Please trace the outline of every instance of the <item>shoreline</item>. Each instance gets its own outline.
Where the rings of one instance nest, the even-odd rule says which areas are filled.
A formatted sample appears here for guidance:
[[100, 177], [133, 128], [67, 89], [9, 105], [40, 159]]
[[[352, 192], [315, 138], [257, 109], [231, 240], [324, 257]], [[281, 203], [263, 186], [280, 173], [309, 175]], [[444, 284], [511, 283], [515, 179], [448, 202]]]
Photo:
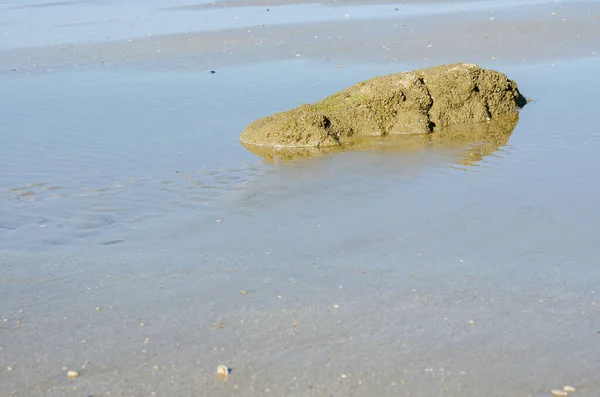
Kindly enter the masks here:
[[187, 33], [123, 40], [24, 48], [0, 51], [0, 73], [45, 73], [71, 67], [98, 67], [151, 65], [167, 67], [171, 70], [196, 71], [279, 60], [307, 59], [337, 63], [397, 63], [408, 70], [441, 63], [470, 62], [488, 66], [583, 58], [597, 55], [597, 39], [600, 35], [600, 16], [592, 3], [540, 4], [528, 7], [526, 12], [515, 18], [514, 13], [519, 7], [508, 8], [497, 11], [473, 11], [460, 16], [453, 14], [431, 15], [369, 20], [334, 21], [299, 24], [252, 26], [199, 33]]

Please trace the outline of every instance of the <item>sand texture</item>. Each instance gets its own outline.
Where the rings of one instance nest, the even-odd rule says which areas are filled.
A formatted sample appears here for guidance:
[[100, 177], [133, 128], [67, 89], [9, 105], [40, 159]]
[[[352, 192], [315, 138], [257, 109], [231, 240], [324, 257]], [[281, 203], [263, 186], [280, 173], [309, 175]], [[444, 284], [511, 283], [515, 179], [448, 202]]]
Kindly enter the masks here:
[[[256, 397], [400, 396], [405, 397], [503, 397], [600, 396], [600, 257], [598, 248], [600, 187], [595, 171], [600, 168], [600, 129], [586, 116], [598, 113], [600, 12], [597, 1], [565, 0], [281, 0], [173, 1], [0, 0], [0, 387], [0, 397]], [[313, 145], [329, 123], [322, 146], [240, 145], [240, 134], [252, 121], [300, 106], [306, 117], [297, 127], [312, 126], [315, 136], [300, 138]], [[472, 62], [488, 70], [463, 70], [464, 80], [418, 75], [419, 68]], [[397, 94], [386, 97], [390, 76], [396, 76]], [[380, 95], [380, 104], [364, 101], [368, 95]], [[527, 97], [528, 105], [518, 111], [521, 92]], [[418, 70], [402, 80], [398, 73]]]

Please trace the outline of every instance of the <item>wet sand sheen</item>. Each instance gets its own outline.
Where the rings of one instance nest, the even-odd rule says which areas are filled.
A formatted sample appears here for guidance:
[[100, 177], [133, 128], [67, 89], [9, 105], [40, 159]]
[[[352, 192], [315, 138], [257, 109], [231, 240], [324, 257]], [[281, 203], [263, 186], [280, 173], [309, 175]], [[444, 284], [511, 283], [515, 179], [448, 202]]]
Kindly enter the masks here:
[[[305, 58], [342, 64], [367, 62], [392, 63], [398, 68], [413, 69], [437, 64], [469, 61], [491, 67], [518, 62], [537, 62], [550, 59], [581, 58], [597, 54], [596, 39], [600, 34], [600, 16], [593, 2], [566, 1], [558, 3], [537, 3], [507, 7], [501, 2], [490, 4], [489, 8], [478, 7], [476, 11], [464, 12], [464, 4], [455, 10], [439, 14], [401, 16], [391, 8], [380, 18], [361, 19], [359, 10], [357, 18], [340, 20], [336, 19], [319, 22], [301, 22], [279, 25], [258, 20], [242, 21], [237, 28], [226, 27], [197, 31], [197, 20], [183, 33], [161, 34], [151, 28], [142, 31], [127, 29], [122, 32], [127, 39], [106, 38], [104, 26], [82, 42], [77, 34], [58, 38], [49, 46], [36, 35], [31, 41], [25, 36], [5, 43], [12, 45], [0, 52], [0, 73], [45, 73], [73, 67], [99, 67], [128, 65], [151, 70], [179, 70], [194, 71], [238, 65], [242, 63]], [[46, 26], [43, 37], [55, 38], [56, 30]], [[322, 14], [317, 11], [299, 13], [309, 18]], [[224, 19], [236, 19], [234, 14], [228, 10]], [[211, 19], [211, 12], [207, 11], [205, 17]], [[282, 10], [284, 16], [291, 14]], [[132, 16], [132, 23], [138, 20]]]
[[[284, 51], [257, 49], [216, 61], [209, 56], [230, 50], [219, 42], [150, 53], [153, 38], [133, 43], [131, 64], [121, 65], [122, 42], [75, 44], [76, 54], [55, 56], [55, 49], [3, 51], [0, 66], [20, 65], [18, 72], [4, 73], [0, 145], [0, 385], [1, 396], [156, 396], [357, 395], [548, 397], [551, 390], [573, 385], [571, 396], [596, 397], [600, 392], [599, 312], [597, 239], [600, 222], [596, 201], [600, 188], [593, 180], [600, 135], [587, 116], [596, 114], [598, 58], [564, 61], [592, 54], [597, 36], [592, 3], [566, 2], [567, 21], [554, 21], [557, 4], [534, 4], [519, 15], [475, 12], [464, 16], [414, 17], [412, 26], [433, 31], [427, 39], [419, 33], [394, 50], [401, 67], [381, 59], [381, 48], [359, 46], [383, 33], [381, 20], [272, 28], [271, 32], [369, 29], [369, 36], [349, 35], [329, 48], [303, 38], [286, 42]], [[253, 119], [324, 97], [356, 81], [430, 62], [462, 60], [495, 64], [488, 56], [499, 42], [509, 43], [501, 68], [533, 102], [523, 110], [514, 132], [482, 145], [479, 139], [466, 139], [455, 146], [443, 142], [357, 143], [357, 150], [266, 164], [237, 143], [241, 128]], [[488, 30], [491, 22], [511, 26], [519, 26], [510, 42], [501, 33], [488, 39], [462, 36], [465, 29]], [[248, 44], [239, 30], [209, 33], [239, 39], [235, 53]], [[550, 30], [562, 39], [550, 45], [530, 45]], [[80, 61], [100, 48], [106, 48], [106, 63]], [[62, 68], [49, 72], [27, 64], [34, 53], [40, 65]], [[215, 373], [221, 363], [233, 370], [225, 381]], [[212, 65], [229, 66], [212, 75], [197, 68]], [[588, 34], [574, 45], [560, 35]], [[85, 4], [48, 7], [69, 12]], [[484, 16], [484, 20], [461, 28], [460, 22]], [[325, 53], [336, 56], [336, 63], [320, 63]], [[539, 25], [532, 24], [539, 12], [545, 14]]]

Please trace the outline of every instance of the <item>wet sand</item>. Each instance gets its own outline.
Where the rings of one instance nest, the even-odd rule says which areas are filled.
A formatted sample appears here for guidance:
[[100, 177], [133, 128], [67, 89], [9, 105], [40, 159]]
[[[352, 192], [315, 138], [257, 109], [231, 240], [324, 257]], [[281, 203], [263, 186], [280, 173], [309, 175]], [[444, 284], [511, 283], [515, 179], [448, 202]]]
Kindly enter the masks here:
[[[263, 2], [170, 5], [133, 1], [110, 5], [93, 2], [0, 3], [0, 77], [3, 89], [0, 111], [0, 396], [372, 396], [550, 396], [550, 391], [570, 384], [578, 390], [570, 396], [600, 396], [600, 277], [598, 249], [600, 185], [594, 182], [600, 138], [597, 126], [599, 10], [596, 2], [531, 2], [526, 5], [496, 2], [380, 2], [368, 8], [364, 2], [269, 4], [269, 18]], [[396, 146], [390, 145], [287, 161], [267, 161], [247, 151], [237, 140], [241, 129], [256, 118], [320, 99], [367, 77], [455, 61], [475, 62], [505, 72], [533, 102], [521, 110], [519, 123], [507, 141], [483, 147], [477, 144]], [[192, 29], [195, 20], [212, 17], [215, 28]], [[215, 374], [220, 363], [232, 368], [225, 382]], [[68, 370], [78, 370], [80, 377], [68, 379]]]
[[[184, 9], [177, 11], [155, 11], [147, 24], [138, 16], [143, 10], [130, 11], [125, 19], [115, 22], [118, 35], [105, 33], [112, 25], [106, 22], [95, 24], [91, 16], [81, 18], [78, 26], [72, 28], [52, 25], [45, 27], [43, 36], [24, 34], [22, 39], [12, 41], [7, 33], [0, 44], [2, 59], [0, 72], [17, 73], [45, 73], [67, 68], [84, 68], [131, 65], [136, 68], [197, 71], [267, 61], [309, 59], [337, 64], [358, 63], [388, 63], [401, 70], [469, 60], [492, 68], [511, 63], [527, 63], [569, 58], [585, 58], [597, 54], [597, 38], [600, 34], [600, 12], [594, 2], [557, 2], [535, 1], [530, 5], [509, 5], [499, 1], [426, 5], [384, 5], [351, 7], [347, 6], [329, 7], [318, 5], [291, 5], [267, 10], [258, 7], [196, 11]], [[155, 26], [163, 18], [168, 18], [168, 23]], [[211, 12], [221, 12], [218, 18], [211, 18]], [[178, 26], [179, 18], [185, 22]], [[18, 25], [20, 31], [27, 27]], [[179, 30], [183, 33], [167, 33]]]

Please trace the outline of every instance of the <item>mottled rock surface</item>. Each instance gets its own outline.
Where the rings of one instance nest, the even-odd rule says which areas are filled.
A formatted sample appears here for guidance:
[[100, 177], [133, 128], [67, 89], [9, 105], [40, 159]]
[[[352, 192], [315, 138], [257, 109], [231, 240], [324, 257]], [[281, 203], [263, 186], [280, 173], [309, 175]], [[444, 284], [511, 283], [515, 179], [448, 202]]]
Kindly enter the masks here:
[[519, 91], [516, 83], [497, 71], [484, 69], [474, 64], [458, 63], [409, 72], [377, 77], [364, 81], [313, 104], [304, 104], [290, 111], [278, 113], [255, 121], [242, 132], [240, 139], [245, 145], [255, 145], [275, 147], [321, 147], [342, 146], [358, 137], [374, 137], [394, 135], [428, 134], [442, 131], [447, 127], [468, 123], [486, 122], [497, 116], [516, 112], [527, 103]]

